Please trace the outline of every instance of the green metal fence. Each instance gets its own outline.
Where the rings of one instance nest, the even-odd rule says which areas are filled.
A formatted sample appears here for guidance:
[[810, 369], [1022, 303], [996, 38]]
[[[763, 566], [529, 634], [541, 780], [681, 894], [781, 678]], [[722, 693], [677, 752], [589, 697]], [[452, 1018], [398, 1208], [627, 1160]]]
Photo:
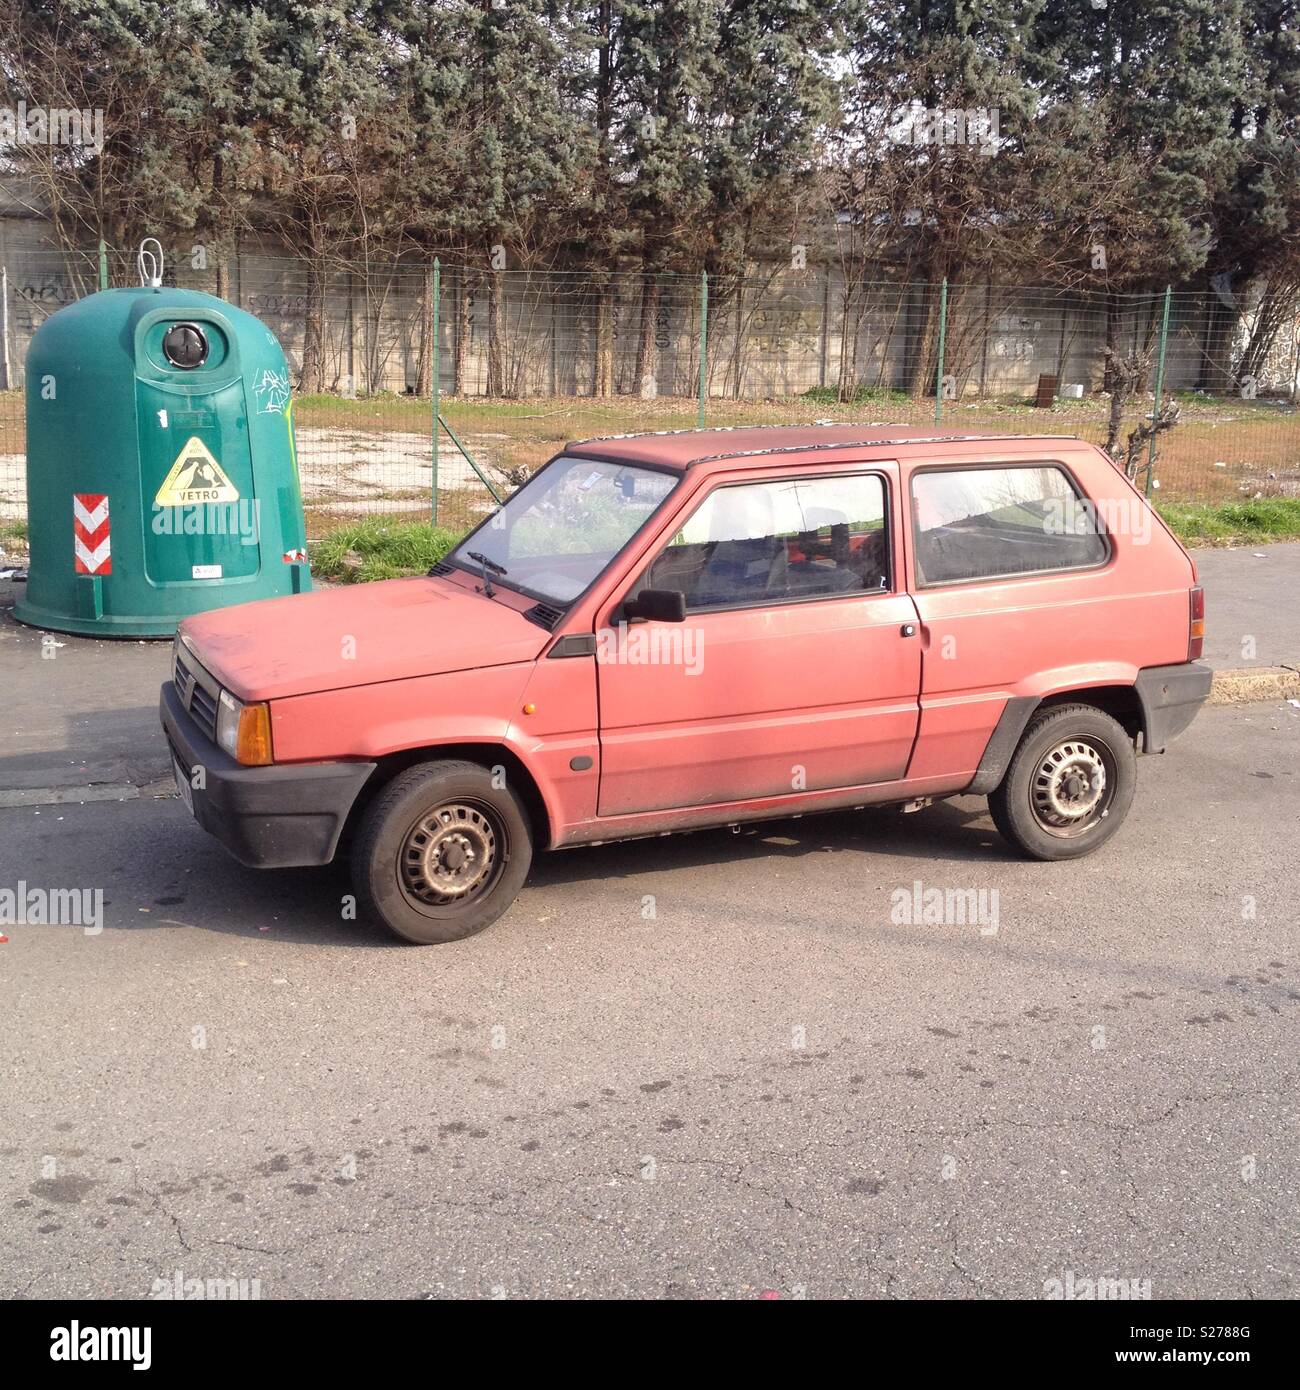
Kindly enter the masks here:
[[[1162, 496], [1193, 500], [1300, 493], [1300, 428], [1295, 403], [1300, 334], [1289, 320], [1263, 344], [1252, 305], [1212, 291], [1172, 289], [1128, 296], [976, 282], [931, 285], [848, 276], [835, 263], [751, 267], [746, 276], [659, 275], [612, 271], [574, 273], [434, 262], [309, 265], [298, 259], [243, 253], [209, 260], [179, 246], [169, 253], [166, 281], [221, 294], [257, 315], [281, 338], [297, 376], [295, 412], [309, 538], [315, 540], [359, 518], [433, 519], [456, 530], [473, 523], [569, 439], [647, 430], [835, 420], [932, 426], [963, 433], [1073, 433], [1132, 453], [1140, 485]], [[23, 362], [29, 337], [49, 313], [100, 286], [136, 283], [134, 255], [100, 247], [74, 256], [8, 247], [1, 263], [5, 369], [0, 396], [0, 524], [22, 518], [25, 501]], [[1177, 422], [1152, 434], [1149, 427], [1174, 405]]]

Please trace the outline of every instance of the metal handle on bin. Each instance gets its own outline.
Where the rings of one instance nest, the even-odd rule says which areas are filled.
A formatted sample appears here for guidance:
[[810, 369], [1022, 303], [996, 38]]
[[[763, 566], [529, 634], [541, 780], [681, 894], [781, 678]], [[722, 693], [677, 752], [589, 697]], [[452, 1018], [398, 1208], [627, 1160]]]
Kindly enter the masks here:
[[[157, 238], [149, 237], [141, 242], [137, 255], [137, 263], [142, 287], [161, 287], [164, 264], [163, 248]], [[149, 250], [150, 243], [157, 248], [156, 252]]]

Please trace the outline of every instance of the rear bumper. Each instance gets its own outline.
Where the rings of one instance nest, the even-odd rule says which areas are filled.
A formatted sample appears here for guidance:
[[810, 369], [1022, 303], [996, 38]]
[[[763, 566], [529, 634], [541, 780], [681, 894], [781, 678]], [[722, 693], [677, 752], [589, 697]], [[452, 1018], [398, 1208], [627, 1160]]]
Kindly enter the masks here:
[[1187, 663], [1142, 669], [1138, 674], [1134, 686], [1143, 712], [1143, 752], [1148, 753], [1162, 752], [1169, 741], [1189, 725], [1210, 693], [1213, 672], [1208, 667], [1196, 662]]
[[160, 688], [160, 718], [173, 755], [188, 779], [195, 765], [204, 768], [204, 785], [193, 789], [193, 811], [200, 826], [217, 838], [238, 861], [253, 867], [288, 867], [326, 864], [333, 858], [342, 828], [356, 797], [376, 766], [375, 762], [337, 762], [245, 768], [205, 737], [184, 710], [170, 681]]

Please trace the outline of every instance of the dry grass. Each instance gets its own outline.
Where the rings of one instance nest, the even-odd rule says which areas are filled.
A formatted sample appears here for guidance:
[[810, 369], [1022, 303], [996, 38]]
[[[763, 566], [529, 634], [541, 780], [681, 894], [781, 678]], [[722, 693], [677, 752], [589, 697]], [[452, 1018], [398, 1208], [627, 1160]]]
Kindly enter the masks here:
[[[427, 398], [384, 395], [359, 401], [330, 396], [301, 397], [294, 403], [309, 538], [315, 539], [370, 514], [394, 521], [429, 520], [433, 487], [430, 403]], [[1156, 475], [1164, 502], [1218, 502], [1259, 497], [1300, 497], [1300, 419], [1291, 405], [1180, 393], [1182, 419], [1170, 433], [1161, 436]], [[698, 401], [683, 397], [648, 400], [622, 396], [613, 398], [547, 397], [513, 400], [443, 397], [442, 414], [480, 466], [507, 492], [509, 474], [539, 467], [573, 438], [697, 427]], [[890, 393], [856, 404], [840, 404], [821, 391], [809, 395], [750, 401], [709, 399], [706, 419], [709, 427], [810, 422], [826, 420], [935, 427], [935, 401]], [[944, 403], [941, 430], [962, 433], [1062, 433], [1104, 442], [1108, 397], [1059, 402], [1041, 411], [1019, 396]], [[444, 433], [439, 451], [439, 522], [460, 530], [474, 523], [491, 503], [490, 495]], [[0, 517], [20, 517], [24, 510], [25, 418], [22, 392], [0, 392]], [[1137, 400], [1127, 422], [1130, 429], [1151, 405], [1149, 398]]]
[[[1156, 474], [1165, 496], [1189, 500], [1215, 500], [1256, 494], [1300, 496], [1300, 419], [1290, 405], [1184, 395], [1180, 423], [1161, 439]], [[572, 439], [653, 430], [696, 428], [699, 404], [689, 397], [661, 399], [544, 397], [513, 401], [443, 398], [442, 414], [475, 456], [499, 468], [538, 467]], [[709, 400], [706, 421], [709, 427], [810, 422], [825, 420], [924, 426], [935, 425], [934, 401], [891, 397], [850, 406], [802, 396], [755, 401]], [[1058, 401], [1050, 410], [1039, 410], [1016, 396], [1002, 399], [945, 403], [940, 429], [965, 433], [1057, 433], [1079, 435], [1099, 444], [1105, 441], [1108, 401], [1104, 396], [1077, 402]], [[428, 422], [429, 402], [410, 397], [353, 402], [313, 398], [296, 406], [298, 422], [324, 426], [406, 431]], [[1129, 429], [1150, 406], [1149, 398], [1128, 414]], [[444, 435], [442, 449], [449, 458], [456, 452]]]

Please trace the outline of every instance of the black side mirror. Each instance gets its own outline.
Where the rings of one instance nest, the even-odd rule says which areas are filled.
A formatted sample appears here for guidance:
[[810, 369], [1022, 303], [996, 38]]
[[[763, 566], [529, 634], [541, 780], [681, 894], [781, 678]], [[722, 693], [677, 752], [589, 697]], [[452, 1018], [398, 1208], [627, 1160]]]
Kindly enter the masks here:
[[639, 594], [626, 600], [623, 605], [623, 617], [629, 621], [638, 619], [676, 623], [684, 622], [686, 614], [685, 594], [676, 590], [642, 589]]

